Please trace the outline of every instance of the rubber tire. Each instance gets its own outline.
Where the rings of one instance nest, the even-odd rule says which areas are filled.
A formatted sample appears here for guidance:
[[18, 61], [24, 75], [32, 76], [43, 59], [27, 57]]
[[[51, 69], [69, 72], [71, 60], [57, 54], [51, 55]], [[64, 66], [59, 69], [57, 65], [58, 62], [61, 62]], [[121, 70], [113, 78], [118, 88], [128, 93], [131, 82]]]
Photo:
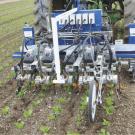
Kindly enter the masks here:
[[47, 33], [51, 31], [51, 25], [50, 16], [52, 4], [52, 1], [50, 0], [36, 0], [34, 1], [35, 7], [35, 8], [33, 12], [35, 16], [35, 23], [34, 23], [36, 31], [36, 33], [35, 31], [36, 35], [40, 35], [39, 34], [42, 32], [40, 31], [45, 32]]
[[135, 8], [134, 10], [135, 4], [135, 0], [124, 0], [124, 6], [125, 10], [124, 8], [125, 12], [124, 10], [125, 18], [125, 25], [127, 25], [133, 21], [135, 16]]
[[88, 99], [89, 97], [88, 102], [88, 114], [89, 122], [94, 122], [95, 120], [96, 112], [96, 108], [97, 104], [95, 104], [95, 107], [94, 118], [92, 114], [93, 112], [93, 103], [94, 97], [96, 101], [97, 95], [97, 87], [96, 89], [97, 85], [96, 87], [96, 81], [93, 81], [88, 84], [89, 86], [88, 85], [89, 89], [89, 95]]

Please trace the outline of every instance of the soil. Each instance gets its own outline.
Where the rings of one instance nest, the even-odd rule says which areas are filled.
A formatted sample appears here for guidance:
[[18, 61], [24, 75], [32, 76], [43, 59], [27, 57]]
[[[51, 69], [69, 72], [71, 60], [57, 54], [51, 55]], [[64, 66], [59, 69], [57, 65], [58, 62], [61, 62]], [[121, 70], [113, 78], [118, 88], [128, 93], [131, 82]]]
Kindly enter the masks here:
[[135, 125], [135, 84], [130, 84], [126, 89], [122, 91], [121, 99], [119, 103], [116, 108], [117, 108], [117, 109], [114, 115], [113, 116], [112, 122], [112, 126], [110, 126], [109, 130], [112, 135], [135, 135], [135, 127], [134, 129]]
[[9, 3], [20, 1], [21, 0], [0, 0], [0, 4], [4, 4]]
[[[9, 115], [4, 116], [0, 114], [0, 135], [43, 135], [39, 129], [41, 125], [46, 125], [51, 127], [51, 132], [50, 130], [49, 135], [66, 135], [70, 131], [76, 132], [82, 135], [98, 135], [102, 127], [103, 129], [102, 122], [103, 118], [106, 118], [104, 111], [102, 106], [98, 107], [97, 114], [97, 120], [93, 123], [88, 123], [87, 116], [86, 112], [83, 113], [84, 120], [79, 127], [76, 123], [76, 117], [79, 111], [80, 102], [84, 92], [78, 92], [74, 91], [70, 94], [62, 90], [65, 88], [58, 86], [52, 86], [48, 90], [42, 91], [37, 87], [32, 88], [32, 90], [27, 92], [27, 94], [22, 98], [18, 98], [15, 93], [16, 83], [13, 79], [12, 81], [7, 82], [6, 86], [2, 87], [0, 93], [0, 110], [6, 105], [10, 107], [10, 111]], [[121, 91], [120, 100], [116, 99], [115, 108], [116, 108], [114, 114], [108, 118], [111, 122], [111, 126], [107, 128], [111, 135], [135, 135], [135, 84], [126, 81], [131, 79], [125, 77], [126, 79], [122, 82], [124, 89]], [[23, 117], [23, 113], [34, 101], [42, 99], [39, 105], [33, 109], [33, 113], [31, 117], [27, 119]], [[52, 112], [51, 107], [60, 105], [62, 109], [62, 112], [59, 117], [55, 120], [48, 120], [49, 116]], [[25, 127], [22, 129], [17, 129], [14, 123], [17, 121], [25, 121]], [[62, 104], [58, 104], [57, 99], [61, 97], [65, 97], [66, 102]], [[126, 77], [127, 72], [124, 72], [124, 73]]]

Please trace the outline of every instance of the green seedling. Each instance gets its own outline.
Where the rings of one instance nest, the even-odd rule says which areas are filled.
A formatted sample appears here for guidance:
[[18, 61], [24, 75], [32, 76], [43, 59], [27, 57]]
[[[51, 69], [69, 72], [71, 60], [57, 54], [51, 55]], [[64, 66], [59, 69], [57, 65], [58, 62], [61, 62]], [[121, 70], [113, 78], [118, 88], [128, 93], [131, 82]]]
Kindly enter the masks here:
[[105, 126], [110, 126], [111, 124], [111, 122], [105, 119], [103, 119], [102, 125]]
[[101, 129], [99, 135], [109, 135], [111, 134], [107, 131], [105, 130], [107, 129]]
[[7, 76], [6, 80], [10, 80], [14, 78], [15, 74], [16, 73], [12, 72]]
[[1, 65], [0, 70], [1, 73], [4, 69]]
[[6, 106], [2, 108], [1, 113], [4, 115], [8, 115], [10, 110], [11, 109], [7, 106]]
[[108, 96], [110, 97], [105, 98], [105, 105], [108, 106], [112, 106], [114, 103], [112, 97]]
[[115, 88], [115, 84], [110, 82], [110, 83], [107, 84], [107, 88], [110, 90], [113, 90]]
[[32, 106], [35, 107], [37, 107], [43, 100], [44, 99], [39, 99], [37, 100], [32, 102]]
[[76, 122], [77, 126], [80, 126], [82, 121], [82, 117], [79, 113], [76, 118]]
[[21, 122], [16, 122], [15, 125], [16, 128], [19, 129], [23, 129], [25, 125], [23, 121], [19, 121]]
[[38, 129], [44, 134], [49, 134], [50, 130], [50, 127], [46, 126], [43, 126], [43, 125]]
[[19, 98], [23, 98], [26, 94], [26, 90], [22, 89], [17, 95]]
[[73, 89], [72, 85], [64, 85], [64, 88], [66, 92], [70, 95], [72, 94], [72, 89]]
[[107, 106], [109, 107], [105, 106], [102, 108], [104, 108], [107, 115], [112, 115], [115, 109], [114, 106]]
[[33, 110], [31, 109], [29, 109], [23, 112], [23, 116], [24, 118], [28, 118], [32, 116]]
[[112, 96], [107, 96], [109, 97], [105, 98], [105, 104], [103, 108], [104, 108], [107, 115], [112, 115], [115, 109], [113, 103], [114, 105], [114, 102], [112, 98]]
[[48, 119], [49, 121], [54, 120], [56, 120], [56, 116], [54, 114], [50, 114], [48, 117]]
[[64, 104], [66, 100], [64, 97], [61, 97], [57, 99], [57, 102], [61, 104]]
[[84, 111], [87, 107], [87, 103], [88, 105], [87, 100], [87, 96], [85, 95], [81, 98], [80, 109], [82, 111]]
[[58, 117], [56, 116], [60, 115], [61, 111], [62, 113], [62, 108], [59, 106], [55, 106], [51, 108], [53, 109], [52, 110], [55, 116]]
[[53, 83], [52, 85], [52, 82], [50, 82], [47, 84], [42, 85], [41, 89], [44, 91], [45, 91], [52, 87]]

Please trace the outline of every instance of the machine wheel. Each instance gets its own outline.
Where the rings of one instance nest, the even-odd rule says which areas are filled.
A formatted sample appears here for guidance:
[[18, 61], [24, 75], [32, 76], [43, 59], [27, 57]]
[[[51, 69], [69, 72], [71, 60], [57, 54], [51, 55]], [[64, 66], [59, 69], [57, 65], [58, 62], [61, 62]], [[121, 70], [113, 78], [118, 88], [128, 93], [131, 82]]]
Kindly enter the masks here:
[[133, 0], [124, 0], [124, 11], [125, 19], [124, 17], [125, 27], [125, 38], [124, 36], [125, 43], [128, 43], [129, 30], [127, 26], [128, 26], [128, 24], [133, 22], [135, 15], [135, 8], [134, 10], [135, 1]]
[[97, 82], [93, 81], [89, 83], [89, 90], [88, 105], [88, 114], [89, 120], [90, 122], [94, 122], [95, 120], [96, 113], [96, 109], [97, 103], [96, 104], [97, 94], [97, 88], [96, 83]]
[[36, 0], [34, 1], [35, 7], [35, 8], [33, 12], [35, 16], [36, 20], [35, 18], [35, 23], [36, 35], [38, 35], [42, 32], [50, 32], [51, 28], [50, 16], [52, 4], [52, 0]]
[[124, 0], [124, 4], [125, 10], [124, 15], [125, 13], [125, 20], [124, 18], [125, 22], [125, 25], [127, 25], [133, 21], [135, 16], [135, 8], [134, 10], [135, 1], [133, 0]]

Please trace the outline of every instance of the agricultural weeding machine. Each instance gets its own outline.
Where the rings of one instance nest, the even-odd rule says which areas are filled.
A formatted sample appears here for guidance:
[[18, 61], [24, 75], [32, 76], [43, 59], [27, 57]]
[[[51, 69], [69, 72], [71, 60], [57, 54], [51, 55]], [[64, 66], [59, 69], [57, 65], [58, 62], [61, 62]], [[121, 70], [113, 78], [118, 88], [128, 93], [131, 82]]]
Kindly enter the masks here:
[[[36, 0], [37, 9], [33, 12], [38, 15], [35, 22], [36, 26], [36, 35], [33, 28], [26, 23], [23, 29], [24, 37], [23, 43], [20, 49], [20, 52], [13, 53], [13, 58], [20, 59], [20, 62], [14, 66], [14, 70], [16, 74], [16, 79], [18, 83], [18, 91], [20, 91], [22, 84], [24, 80], [34, 81], [38, 84], [46, 84], [51, 82], [57, 84], [70, 84], [74, 83], [80, 85], [86, 84], [89, 88], [88, 102], [89, 118], [91, 121], [95, 121], [96, 108], [97, 104], [102, 104], [103, 84], [110, 82], [117, 84], [118, 80], [117, 74], [115, 74], [116, 67], [118, 64], [117, 59], [123, 59], [135, 58], [135, 45], [131, 44], [135, 42], [134, 35], [135, 37], [135, 25], [129, 25], [130, 29], [129, 44], [127, 45], [117, 41], [115, 45], [112, 42], [112, 32], [111, 23], [109, 17], [103, 15], [102, 9], [98, 9], [88, 10], [87, 8], [89, 3], [83, 2], [76, 0], [65, 1], [64, 5], [59, 1]], [[129, 68], [134, 77], [135, 66], [134, 61], [129, 61]], [[46, 7], [48, 3], [49, 7]]]

